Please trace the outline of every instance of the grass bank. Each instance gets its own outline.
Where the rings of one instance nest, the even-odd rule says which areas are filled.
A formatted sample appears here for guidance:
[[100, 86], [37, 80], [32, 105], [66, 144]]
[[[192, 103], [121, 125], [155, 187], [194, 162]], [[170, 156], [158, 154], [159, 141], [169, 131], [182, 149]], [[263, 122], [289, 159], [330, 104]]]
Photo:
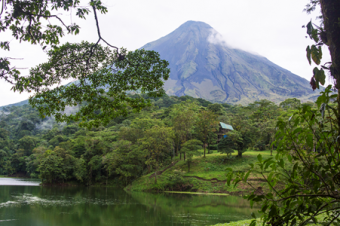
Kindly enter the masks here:
[[[205, 158], [202, 156], [195, 156], [190, 166], [190, 171], [188, 171], [188, 166], [186, 161], [181, 160], [177, 156], [172, 162], [178, 162], [157, 176], [157, 184], [155, 181], [154, 172], [143, 176], [135, 181], [125, 189], [133, 191], [180, 191], [206, 193], [223, 193], [236, 195], [240, 195], [249, 192], [251, 188], [246, 184], [239, 183], [237, 187], [227, 185], [226, 182], [227, 178], [225, 169], [230, 167], [235, 171], [244, 171], [249, 169], [249, 164], [257, 161], [257, 155], [261, 154], [264, 159], [270, 157], [270, 151], [248, 151], [244, 153], [242, 158], [236, 158], [236, 152], [231, 159], [228, 159], [226, 155], [218, 153], [207, 154]], [[260, 178], [254, 177], [249, 179], [251, 179], [254, 186], [259, 187], [265, 187], [266, 184]]]
[[[212, 226], [247, 226], [252, 222], [251, 218], [250, 220], [246, 220], [238, 221], [227, 223], [222, 223], [214, 225]], [[312, 223], [308, 223], [309, 226], [320, 226], [325, 224], [319, 223], [321, 224], [317, 223], [319, 224]], [[261, 219], [256, 219], [258, 220], [256, 221], [257, 225], [262, 225], [263, 221], [259, 220]], [[318, 217], [317, 217], [319, 221], [323, 219], [326, 215], [322, 215]]]
[[[253, 221], [251, 220], [243, 220], [241, 221], [231, 222], [229, 223], [217, 224], [213, 226], [247, 226]], [[261, 225], [259, 224], [262, 223], [262, 221], [258, 220], [257, 223], [257, 225]]]

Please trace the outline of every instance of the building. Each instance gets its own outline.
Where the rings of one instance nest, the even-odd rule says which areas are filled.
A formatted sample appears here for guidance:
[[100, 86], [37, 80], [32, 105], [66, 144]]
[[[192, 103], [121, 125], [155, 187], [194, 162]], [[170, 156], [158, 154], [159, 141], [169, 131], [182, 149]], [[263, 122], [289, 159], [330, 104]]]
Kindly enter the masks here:
[[232, 126], [224, 123], [222, 122], [220, 122], [219, 125], [219, 129], [217, 133], [218, 134], [217, 143], [219, 143], [219, 142], [223, 137], [227, 137], [226, 133], [228, 133], [228, 131], [234, 130]]

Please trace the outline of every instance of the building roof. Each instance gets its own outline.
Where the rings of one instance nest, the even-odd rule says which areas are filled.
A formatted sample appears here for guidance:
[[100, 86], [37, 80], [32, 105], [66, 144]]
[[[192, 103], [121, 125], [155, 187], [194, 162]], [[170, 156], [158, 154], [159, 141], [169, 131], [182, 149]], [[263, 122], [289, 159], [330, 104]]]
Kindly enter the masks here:
[[220, 124], [223, 129], [234, 130], [232, 126], [224, 123], [222, 122], [220, 122]]

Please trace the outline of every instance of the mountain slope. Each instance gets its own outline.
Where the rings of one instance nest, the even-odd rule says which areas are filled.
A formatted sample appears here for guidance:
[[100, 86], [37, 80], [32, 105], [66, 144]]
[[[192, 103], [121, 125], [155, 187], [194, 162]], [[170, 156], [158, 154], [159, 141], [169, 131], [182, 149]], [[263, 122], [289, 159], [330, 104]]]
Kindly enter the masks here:
[[267, 99], [277, 102], [283, 101], [284, 99], [294, 97], [306, 100], [314, 100], [318, 93], [312, 91], [308, 81], [274, 64], [264, 57], [256, 55], [237, 49], [233, 49], [229, 47], [224, 43], [213, 40], [217, 33], [212, 27], [207, 24], [202, 22], [188, 21], [171, 33], [153, 42], [149, 43], [142, 47], [148, 50], [154, 50], [160, 53], [161, 57], [169, 62], [171, 71], [169, 80], [165, 82], [165, 88], [168, 94], [177, 96], [188, 95], [195, 97], [200, 97], [210, 101], [236, 103], [246, 104], [261, 99]]

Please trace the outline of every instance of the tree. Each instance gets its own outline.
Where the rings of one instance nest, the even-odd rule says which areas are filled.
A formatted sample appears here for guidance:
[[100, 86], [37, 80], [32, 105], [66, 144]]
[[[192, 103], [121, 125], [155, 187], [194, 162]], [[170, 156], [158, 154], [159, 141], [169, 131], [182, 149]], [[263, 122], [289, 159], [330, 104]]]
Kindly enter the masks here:
[[340, 1], [324, 0], [310, 0], [310, 4], [306, 5], [306, 12], [309, 13], [315, 10], [318, 5], [320, 5], [322, 14], [319, 18], [321, 19], [321, 26], [317, 26], [310, 21], [306, 26], [307, 30], [307, 33], [311, 39], [315, 41], [316, 44], [307, 47], [306, 51], [307, 53], [307, 59], [311, 65], [312, 60], [316, 65], [320, 65], [322, 57], [322, 51], [321, 47], [324, 45], [328, 46], [329, 51], [331, 56], [331, 62], [328, 62], [320, 68], [316, 67], [313, 70], [313, 75], [310, 83], [313, 89], [319, 88], [319, 84], [324, 85], [325, 81], [325, 71], [323, 70], [328, 70], [330, 74], [334, 80], [334, 86], [338, 92], [337, 103], [338, 101], [338, 113], [337, 117], [338, 125], [338, 135], [340, 135], [340, 50], [340, 31], [339, 27], [340, 9]]
[[280, 107], [284, 109], [296, 109], [301, 106], [301, 101], [299, 99], [293, 98], [289, 98], [279, 104], [279, 108]]
[[198, 113], [198, 115], [197, 120], [195, 124], [195, 130], [199, 139], [203, 142], [204, 152], [204, 156], [205, 158], [206, 150], [206, 144], [208, 143], [209, 137], [210, 134], [216, 132], [217, 130], [218, 125], [218, 121], [216, 120], [217, 116], [212, 111], [208, 110], [203, 110]]
[[147, 157], [148, 155], [146, 162], [147, 165], [153, 165], [155, 168], [155, 183], [157, 183], [157, 170], [160, 166], [166, 155], [170, 153], [171, 148], [172, 144], [172, 128], [168, 127], [165, 127], [155, 126], [150, 129], [145, 131], [145, 134], [143, 138], [139, 140], [141, 148], [146, 151], [145, 152]]
[[277, 124], [278, 129], [276, 136], [277, 154], [275, 158], [263, 159], [261, 155], [258, 156], [258, 162], [251, 165], [251, 170], [247, 172], [237, 173], [235, 184], [241, 181], [247, 182], [249, 176], [256, 175], [261, 175], [263, 180], [265, 180], [269, 186], [270, 191], [265, 193], [253, 193], [246, 198], [252, 202], [261, 202], [264, 222], [267, 222], [272, 225], [304, 225], [311, 220], [316, 223], [321, 220], [326, 225], [330, 225], [332, 222], [339, 223], [339, 210], [338, 191], [340, 187], [338, 167], [339, 161], [339, 150], [337, 147], [336, 130], [332, 129], [337, 125], [335, 110], [330, 104], [330, 100], [336, 97], [332, 93], [329, 85], [316, 102], [319, 108], [324, 109], [320, 111], [312, 108], [308, 105], [304, 105], [287, 121], [279, 120]]
[[221, 104], [215, 103], [213, 104], [209, 104], [207, 108], [209, 110], [215, 114], [217, 115], [221, 115], [222, 111], [223, 108]]
[[63, 165], [62, 161], [64, 160], [60, 157], [59, 157], [53, 153], [50, 154], [45, 157], [47, 158], [42, 159], [42, 160], [38, 168], [38, 170], [40, 173], [39, 177], [41, 178], [43, 182], [52, 183], [58, 182], [64, 180], [66, 176], [62, 166]]
[[[158, 97], [164, 95], [163, 81], [168, 79], [170, 71], [167, 67], [169, 63], [160, 59], [159, 54], [153, 51], [147, 51], [143, 49], [130, 52], [124, 49], [120, 49], [108, 43], [101, 35], [97, 13], [106, 14], [108, 10], [100, 0], [89, 0], [89, 7], [82, 7], [79, 0], [55, 0], [49, 1], [3, 0], [8, 5], [1, 10], [0, 32], [12, 32], [12, 36], [21, 42], [27, 42], [40, 45], [42, 49], [47, 51], [48, 61], [30, 70], [29, 76], [25, 77], [20, 75], [20, 71], [15, 67], [11, 66], [13, 59], [6, 57], [0, 57], [0, 78], [12, 84], [14, 91], [24, 92], [22, 91], [35, 92], [29, 100], [30, 104], [38, 110], [42, 118], [53, 115], [58, 122], [64, 121], [68, 122], [75, 121], [80, 121], [82, 126], [90, 127], [108, 123], [112, 118], [127, 114], [128, 107], [138, 112], [145, 107], [150, 105], [150, 101], [145, 99], [140, 94], [133, 98], [126, 93], [132, 90], [137, 90], [151, 97]], [[80, 26], [74, 23], [67, 26], [59, 15], [61, 10], [68, 11], [73, 8], [77, 11], [76, 16], [83, 20], [92, 12], [96, 23], [98, 38], [97, 43], [89, 43], [84, 41], [80, 43], [71, 43], [59, 44], [65, 33], [77, 35], [80, 31]], [[66, 106], [80, 106], [79, 111], [69, 115], [64, 112]], [[10, 41], [0, 42], [0, 49], [10, 51]], [[59, 85], [62, 80], [71, 78], [78, 81], [64, 86]], [[105, 47], [100, 45], [100, 42], [105, 43]]]
[[145, 153], [138, 146], [133, 144], [129, 141], [125, 140], [121, 140], [114, 144], [114, 150], [103, 157], [103, 161], [106, 169], [110, 176], [115, 174], [120, 176], [120, 179], [123, 179], [125, 182], [125, 186], [134, 179], [142, 175], [143, 170], [145, 166]]
[[[172, 110], [170, 115], [172, 120], [172, 124], [175, 136], [176, 156], [181, 149], [181, 147], [187, 140], [191, 139], [192, 135], [194, 131], [194, 127], [196, 118], [196, 112], [198, 107], [196, 103], [192, 102], [189, 100], [186, 101], [181, 103], [174, 106]], [[185, 159], [185, 154], [184, 156], [184, 161]]]
[[224, 138], [222, 139], [221, 139], [217, 146], [217, 150], [222, 153], [227, 154], [227, 157], [230, 157], [233, 152], [234, 154], [235, 149], [234, 149], [235, 147], [230, 145], [231, 141], [230, 143], [231, 140]]
[[223, 138], [219, 144], [218, 145], [218, 150], [223, 153], [231, 154], [234, 151], [232, 150], [237, 150], [238, 154], [238, 157], [242, 158], [242, 153], [244, 153], [252, 142], [246, 133], [242, 133], [234, 130], [235, 131], [232, 131], [228, 132], [227, 137]]
[[[332, 61], [313, 69], [313, 74], [310, 84], [314, 90], [325, 83], [325, 70], [329, 71], [334, 80], [334, 86], [337, 90], [338, 94], [333, 94], [330, 85], [323, 91], [316, 101], [317, 109], [308, 104], [304, 104], [298, 108], [288, 120], [279, 120], [277, 124], [278, 129], [276, 135], [277, 154], [275, 158], [263, 159], [260, 154], [256, 163], [251, 165], [251, 171], [236, 173], [234, 180], [235, 185], [241, 181], [249, 183], [248, 178], [254, 173], [263, 177], [269, 187], [269, 192], [253, 193], [247, 197], [252, 203], [262, 203], [263, 224], [276, 225], [305, 225], [310, 222], [319, 223], [323, 225], [338, 225], [340, 221], [339, 195], [340, 183], [339, 170], [340, 158], [339, 154], [340, 144], [340, 90], [340, 29], [339, 25], [340, 17], [340, 1], [330, 0], [311, 0], [305, 11], [312, 12], [319, 4], [321, 8], [321, 27], [309, 22], [306, 27], [308, 36], [315, 41], [314, 45], [308, 46], [306, 50], [309, 63], [313, 61], [316, 65], [320, 65], [322, 57], [322, 51], [321, 46], [326, 45], [329, 49]], [[229, 171], [228, 183], [230, 183], [234, 173]], [[255, 220], [250, 225], [256, 225]], [[336, 98], [335, 104], [331, 102]]]
[[160, 120], [148, 118], [135, 118], [131, 123], [129, 127], [123, 127], [120, 129], [118, 137], [122, 140], [126, 140], [130, 141], [134, 144], [136, 143], [138, 139], [142, 138], [145, 130], [150, 129], [154, 126], [156, 125], [161, 126], [163, 126], [163, 122]]
[[188, 172], [190, 172], [190, 165], [192, 161], [194, 155], [200, 155], [200, 152], [197, 150], [201, 149], [202, 145], [202, 142], [198, 140], [194, 139], [192, 139], [187, 141], [183, 144], [182, 151], [187, 154], [186, 155], [187, 159], [186, 159], [188, 166]]
[[25, 136], [18, 141], [20, 147], [25, 150], [25, 151], [24, 155], [27, 156], [31, 155], [33, 149], [36, 145], [37, 141], [34, 137], [29, 136]]

